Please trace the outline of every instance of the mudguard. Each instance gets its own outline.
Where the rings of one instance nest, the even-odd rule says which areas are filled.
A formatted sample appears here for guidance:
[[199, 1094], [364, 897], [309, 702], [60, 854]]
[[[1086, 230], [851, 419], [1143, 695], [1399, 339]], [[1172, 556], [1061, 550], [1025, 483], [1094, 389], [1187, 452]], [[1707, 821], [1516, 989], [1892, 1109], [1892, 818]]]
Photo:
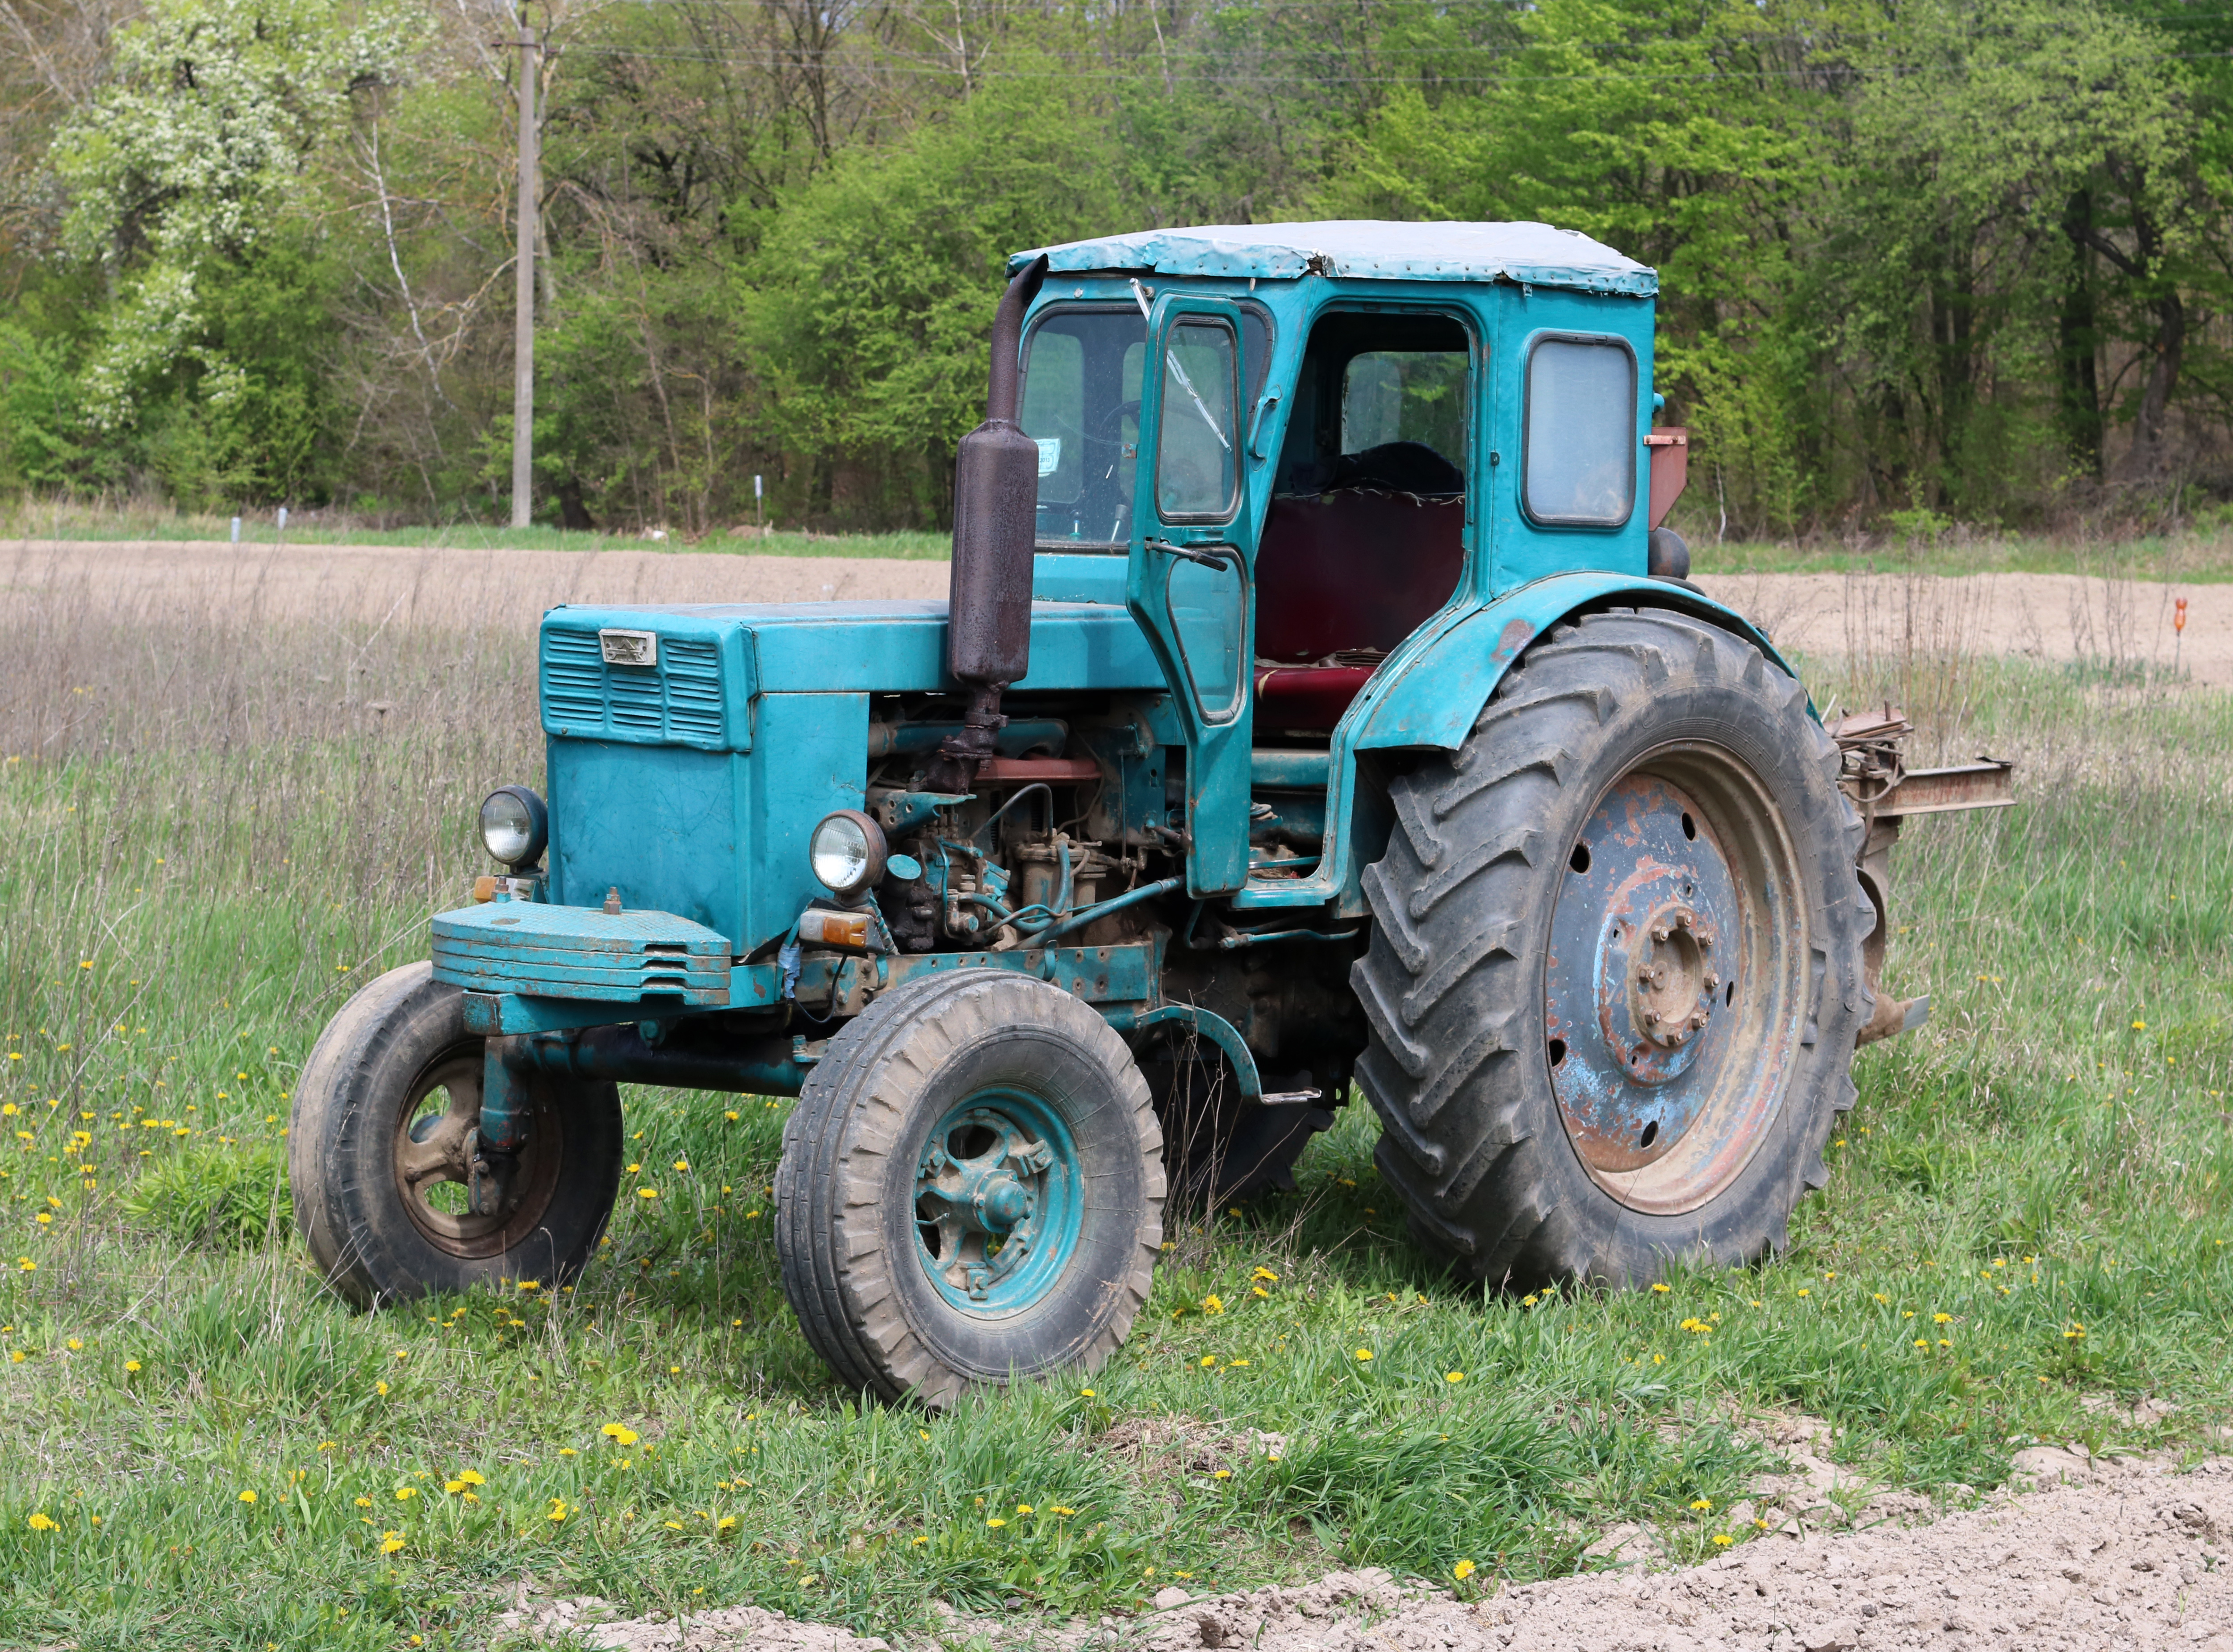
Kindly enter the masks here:
[[1458, 749], [1504, 675], [1535, 637], [1584, 608], [1624, 600], [1694, 615], [1745, 637], [1787, 674], [1798, 676], [1758, 627], [1689, 584], [1604, 571], [1576, 571], [1547, 576], [1483, 602], [1459, 602], [1419, 628], [1384, 660], [1337, 726], [1331, 740], [1324, 851], [1318, 868], [1307, 878], [1253, 882], [1233, 898], [1239, 908], [1336, 906], [1343, 915], [1362, 915], [1361, 874], [1365, 857], [1378, 848], [1364, 842], [1357, 819], [1357, 756], [1363, 751], [1425, 747]]

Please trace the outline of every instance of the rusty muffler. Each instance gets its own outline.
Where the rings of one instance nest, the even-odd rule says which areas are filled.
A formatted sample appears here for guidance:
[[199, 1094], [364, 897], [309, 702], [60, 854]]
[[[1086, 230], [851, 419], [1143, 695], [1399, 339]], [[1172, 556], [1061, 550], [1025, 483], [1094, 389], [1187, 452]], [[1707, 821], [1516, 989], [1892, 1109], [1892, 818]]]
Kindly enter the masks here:
[[957, 449], [947, 646], [948, 670], [969, 689], [962, 730], [944, 740], [928, 772], [931, 790], [953, 794], [973, 790], [979, 764], [994, 755], [994, 738], [1006, 721], [999, 708], [1004, 689], [1026, 674], [1039, 450], [1017, 423], [1020, 386], [1019, 336], [1025, 314], [1044, 282], [1049, 261], [1042, 255], [1010, 281], [993, 323], [986, 419], [961, 440]]

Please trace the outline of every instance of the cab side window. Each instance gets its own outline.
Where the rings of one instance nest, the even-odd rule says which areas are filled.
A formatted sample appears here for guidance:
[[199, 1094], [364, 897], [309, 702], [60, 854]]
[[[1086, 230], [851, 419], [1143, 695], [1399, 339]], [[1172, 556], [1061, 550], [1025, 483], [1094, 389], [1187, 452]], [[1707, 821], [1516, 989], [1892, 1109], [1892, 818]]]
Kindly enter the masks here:
[[1634, 355], [1624, 341], [1613, 338], [1551, 335], [1535, 341], [1527, 361], [1522, 501], [1529, 518], [1540, 524], [1614, 529], [1626, 524], [1636, 503], [1637, 369]]

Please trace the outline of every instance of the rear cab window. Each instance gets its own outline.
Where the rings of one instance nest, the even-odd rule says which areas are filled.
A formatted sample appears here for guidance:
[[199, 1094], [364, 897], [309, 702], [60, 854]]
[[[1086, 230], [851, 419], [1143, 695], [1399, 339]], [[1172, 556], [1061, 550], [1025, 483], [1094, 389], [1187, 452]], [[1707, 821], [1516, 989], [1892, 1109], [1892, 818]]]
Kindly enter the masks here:
[[1614, 529], [1626, 524], [1636, 503], [1637, 367], [1634, 351], [1624, 339], [1603, 335], [1551, 333], [1533, 341], [1527, 364], [1522, 505], [1532, 522], [1546, 526]]

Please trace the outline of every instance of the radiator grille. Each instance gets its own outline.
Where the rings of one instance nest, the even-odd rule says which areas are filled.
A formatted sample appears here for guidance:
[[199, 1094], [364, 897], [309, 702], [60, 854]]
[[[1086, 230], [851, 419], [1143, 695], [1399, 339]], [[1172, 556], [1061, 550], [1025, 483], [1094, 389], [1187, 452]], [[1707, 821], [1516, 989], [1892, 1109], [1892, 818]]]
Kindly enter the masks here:
[[661, 637], [656, 667], [615, 666], [604, 662], [597, 634], [550, 628], [542, 638], [542, 698], [545, 726], [553, 733], [578, 738], [606, 738], [719, 749], [726, 742], [726, 698], [719, 648], [713, 641]]

